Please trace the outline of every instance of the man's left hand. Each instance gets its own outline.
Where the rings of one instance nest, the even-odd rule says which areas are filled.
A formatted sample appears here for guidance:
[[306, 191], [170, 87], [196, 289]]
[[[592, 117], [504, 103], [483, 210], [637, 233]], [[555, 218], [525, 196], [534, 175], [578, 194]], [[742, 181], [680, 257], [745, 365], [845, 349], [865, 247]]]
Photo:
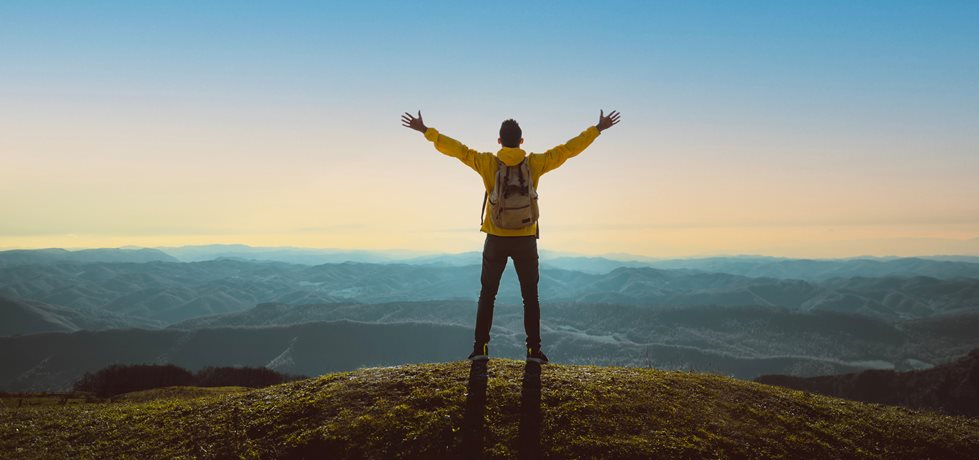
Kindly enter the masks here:
[[418, 131], [424, 133], [427, 129], [423, 122], [421, 113], [419, 109], [417, 118], [413, 116], [409, 113], [405, 112], [401, 119], [404, 126]]

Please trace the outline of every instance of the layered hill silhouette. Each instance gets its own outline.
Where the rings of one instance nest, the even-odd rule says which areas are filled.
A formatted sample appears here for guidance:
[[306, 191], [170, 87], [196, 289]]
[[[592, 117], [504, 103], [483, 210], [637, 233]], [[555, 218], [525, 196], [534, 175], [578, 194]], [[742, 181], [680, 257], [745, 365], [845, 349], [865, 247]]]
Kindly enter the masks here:
[[124, 317], [110, 311], [88, 308], [77, 308], [46, 304], [42, 302], [23, 299], [10, 298], [0, 295], [0, 336], [40, 333], [44, 332], [90, 330], [137, 327], [154, 328], [161, 327], [164, 323], [147, 319]]
[[870, 370], [857, 373], [806, 378], [781, 375], [768, 375], [759, 377], [756, 381], [767, 384], [776, 385], [859, 401], [928, 409], [950, 414], [979, 416], [979, 348], [961, 359], [928, 370], [901, 372], [886, 370]]
[[[551, 257], [547, 263], [581, 269], [542, 268], [543, 335], [550, 354], [565, 363], [636, 366], [707, 371], [748, 379], [771, 373], [806, 376], [840, 374], [868, 369], [921, 370], [946, 363], [979, 347], [979, 279], [965, 276], [979, 265], [966, 260], [870, 259], [819, 261], [745, 257], [666, 261], [637, 261], [606, 271], [619, 261], [601, 258]], [[178, 262], [165, 252], [121, 249], [84, 251], [0, 251], [0, 327], [0, 335], [23, 336], [0, 340], [0, 389], [58, 389], [80, 374], [114, 363], [130, 364], [168, 362], [169, 356], [193, 353], [186, 343], [205, 348], [218, 360], [207, 365], [267, 365], [287, 348], [302, 323], [350, 321], [397, 331], [411, 323], [428, 323], [434, 340], [463, 336], [472, 329], [480, 266], [466, 263], [468, 255], [414, 257], [403, 263], [333, 263], [317, 265], [236, 259]], [[517, 281], [508, 269], [499, 295], [493, 333], [496, 356], [519, 357], [524, 332]], [[308, 253], [303, 250], [258, 252], [246, 247], [204, 247], [182, 252], [180, 256], [209, 257], [232, 251], [244, 257], [373, 257], [377, 254]], [[458, 340], [450, 351], [415, 356], [414, 362], [464, 357], [469, 340]], [[310, 375], [382, 362], [358, 361], [346, 367], [312, 366], [295, 372]], [[223, 340], [229, 335], [244, 344], [235, 355]], [[124, 348], [135, 343], [129, 355], [118, 355], [112, 348]], [[895, 277], [890, 274], [928, 273], [936, 276]], [[312, 348], [315, 341], [297, 341], [298, 349]], [[105, 353], [112, 361], [87, 358]], [[89, 353], [74, 361], [75, 349]], [[126, 328], [167, 330], [109, 331]]]
[[[471, 344], [473, 302], [457, 301], [366, 303], [345, 302], [303, 305], [263, 304], [246, 311], [189, 320], [162, 330], [113, 330], [0, 337], [0, 390], [62, 390], [84, 372], [92, 372], [110, 364], [173, 363], [196, 370], [200, 366], [271, 366], [288, 373], [313, 375], [371, 365], [434, 361], [465, 357]], [[750, 379], [766, 374], [806, 376], [841, 374], [870, 368], [906, 370], [927, 368], [959, 357], [979, 346], [975, 326], [979, 325], [979, 313], [893, 323], [862, 316], [830, 312], [801, 312], [771, 307], [694, 307], [655, 310], [640, 306], [562, 303], [544, 306], [548, 320], [541, 331], [551, 357], [565, 363], [620, 365], [706, 371]], [[492, 348], [495, 356], [520, 358], [524, 338], [521, 306], [501, 303], [495, 314]], [[364, 339], [348, 343], [326, 343], [320, 336], [341, 336], [356, 329]], [[340, 353], [350, 359], [340, 362], [323, 357]], [[414, 335], [422, 327], [427, 333]]]
[[24, 250], [14, 250], [0, 251], [0, 267], [7, 266], [18, 266], [36, 264], [46, 264], [70, 262], [75, 263], [113, 262], [138, 263], [155, 261], [178, 262], [177, 258], [157, 249], [146, 248], [134, 249], [111, 248], [84, 249], [71, 251], [59, 248], [50, 248], [48, 249]]
[[[262, 303], [306, 304], [351, 301], [365, 303], [436, 300], [473, 300], [479, 292], [479, 265], [459, 267], [352, 263], [305, 265], [235, 260], [216, 260], [188, 263], [156, 261], [143, 263], [60, 262], [0, 267], [0, 295], [79, 309], [96, 309], [138, 319], [174, 323], [197, 317], [240, 311]], [[581, 302], [654, 307], [725, 306], [776, 306], [801, 311], [832, 311], [857, 314], [893, 321], [975, 311], [979, 288], [979, 278], [933, 278], [929, 277], [835, 278], [821, 282], [773, 278], [757, 278], [722, 273], [646, 268], [620, 268], [601, 274], [555, 269], [541, 270], [540, 297], [553, 302]], [[502, 302], [520, 302], [519, 289], [512, 269], [507, 270], [497, 298]]]
[[[924, 320], [890, 322], [867, 316], [829, 311], [799, 311], [785, 308], [754, 306], [727, 307], [713, 306], [693, 306], [678, 308], [655, 308], [639, 305], [616, 305], [576, 302], [549, 302], [543, 306], [548, 321], [542, 326], [551, 343], [565, 344], [572, 348], [592, 348], [613, 345], [621, 347], [620, 358], [635, 353], [653, 354], [652, 346], [672, 346], [703, 350], [710, 353], [742, 357], [818, 357], [845, 362], [861, 367], [860, 361], [886, 360], [876, 365], [904, 370], [940, 363], [960, 356], [979, 346], [979, 337], [972, 326], [979, 326], [979, 313], [935, 316]], [[429, 301], [364, 304], [349, 302], [297, 305], [270, 303], [239, 312], [191, 319], [169, 327], [181, 329], [279, 326], [314, 321], [353, 320], [369, 322], [420, 321], [471, 327], [474, 307], [472, 301]], [[494, 337], [519, 339], [522, 328], [522, 307], [512, 302], [497, 305]], [[587, 355], [570, 349], [567, 358]], [[622, 360], [619, 364], [649, 364]], [[669, 367], [671, 363], [661, 361], [656, 365]], [[815, 373], [830, 373], [831, 369], [823, 369]], [[731, 372], [716, 367], [717, 372]]]
[[267, 367], [279, 372], [296, 375], [315, 375], [367, 366], [380, 366], [456, 359], [462, 349], [471, 344], [471, 329], [454, 326], [419, 323], [371, 324], [349, 321], [309, 323], [285, 327], [211, 329], [192, 331], [166, 330], [112, 330], [96, 332], [52, 333], [0, 338], [0, 391], [66, 391], [86, 372], [93, 372], [113, 364], [172, 364], [194, 371], [211, 366]]
[[[173, 363], [195, 370], [202, 366], [269, 366], [288, 373], [312, 375], [370, 365], [386, 365], [454, 359], [467, 355], [471, 340], [473, 306], [469, 302], [445, 301], [380, 304], [341, 303], [304, 305], [264, 304], [244, 312], [187, 321], [165, 330], [115, 330], [0, 337], [0, 390], [21, 391], [63, 390], [84, 372], [92, 372], [110, 364]], [[700, 307], [649, 312], [641, 307], [562, 304], [549, 307], [543, 335], [550, 356], [560, 362], [701, 370], [748, 379], [771, 373], [807, 376], [848, 373], [873, 368], [904, 370], [929, 367], [958, 357], [979, 346], [971, 325], [979, 320], [947, 319], [962, 331], [933, 320], [895, 325], [869, 318], [830, 312], [810, 313], [768, 308]], [[497, 306], [492, 345], [494, 356], [521, 357], [523, 338], [521, 308], [513, 304]], [[353, 331], [359, 331], [356, 340], [341, 342]], [[327, 358], [339, 354], [346, 359]]]
[[514, 361], [491, 360], [487, 369], [461, 362], [363, 369], [255, 390], [188, 394], [178, 391], [153, 392], [164, 399], [151, 400], [146, 394], [127, 402], [4, 409], [6, 419], [0, 426], [0, 456], [6, 458], [39, 457], [137, 458], [141, 457], [270, 458], [528, 458], [972, 458], [979, 449], [979, 421], [849, 401], [706, 374], [646, 369], [555, 365], [542, 368]]
[[924, 258], [920, 257], [885, 258], [815, 259], [799, 259], [753, 256], [742, 257], [714, 257], [650, 261], [647, 266], [663, 269], [689, 269], [707, 272], [725, 273], [751, 277], [762, 277], [786, 279], [796, 279], [819, 282], [837, 278], [851, 278], [910, 277], [921, 276], [939, 278], [979, 277], [979, 258], [969, 257]]
[[[544, 267], [603, 274], [621, 267], [648, 267], [664, 269], [683, 269], [745, 276], [820, 281], [842, 277], [900, 277], [923, 276], [938, 278], [979, 277], [979, 256], [893, 257], [862, 257], [842, 259], [799, 259], [751, 255], [671, 259], [658, 259], [628, 254], [611, 254], [607, 256], [585, 256], [541, 250], [541, 262]], [[110, 248], [75, 250], [53, 249], [0, 251], [0, 265], [19, 265], [57, 261], [92, 262], [143, 262], [155, 260], [193, 262], [227, 259], [282, 262], [292, 264], [315, 265], [346, 262], [443, 266], [479, 265], [481, 260], [479, 251], [449, 254], [422, 254], [415, 251], [384, 251], [304, 248], [298, 247], [256, 247], [240, 244], [215, 244], [153, 248]]]

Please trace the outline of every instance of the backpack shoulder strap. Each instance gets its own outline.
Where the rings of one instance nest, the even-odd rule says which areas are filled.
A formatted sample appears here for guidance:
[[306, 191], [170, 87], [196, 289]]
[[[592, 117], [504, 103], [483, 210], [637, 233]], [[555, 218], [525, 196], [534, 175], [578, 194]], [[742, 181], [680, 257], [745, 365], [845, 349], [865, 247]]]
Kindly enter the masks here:
[[[498, 158], [496, 158], [497, 171], [494, 175], [494, 193], [500, 178], [500, 173], [501, 167], [506, 165]], [[483, 203], [481, 209], [481, 214], [480, 225], [482, 226], [485, 221], [485, 213], [487, 201], [489, 197], [489, 190], [484, 193], [484, 198]], [[493, 199], [497, 199], [495, 194]]]
[[482, 204], [480, 226], [482, 226], [484, 222], [484, 216], [489, 193], [488, 192], [484, 192], [484, 199]]

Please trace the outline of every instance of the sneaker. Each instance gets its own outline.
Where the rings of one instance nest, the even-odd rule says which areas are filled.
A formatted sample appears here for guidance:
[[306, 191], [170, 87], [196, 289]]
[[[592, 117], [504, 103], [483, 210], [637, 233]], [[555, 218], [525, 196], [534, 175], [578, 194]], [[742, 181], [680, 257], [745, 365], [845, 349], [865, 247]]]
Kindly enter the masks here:
[[545, 354], [539, 349], [528, 348], [526, 361], [531, 362], [536, 362], [542, 364], [546, 364], [550, 361]]
[[484, 344], [476, 343], [474, 346], [473, 352], [469, 355], [467, 359], [473, 361], [489, 360], [488, 353], [488, 345]]

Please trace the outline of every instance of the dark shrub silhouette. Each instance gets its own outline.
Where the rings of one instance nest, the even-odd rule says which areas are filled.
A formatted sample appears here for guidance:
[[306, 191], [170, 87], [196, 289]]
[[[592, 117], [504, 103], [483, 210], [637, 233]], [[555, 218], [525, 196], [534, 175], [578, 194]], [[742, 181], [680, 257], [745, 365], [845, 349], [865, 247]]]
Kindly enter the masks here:
[[173, 365], [114, 365], [92, 373], [87, 373], [73, 385], [76, 391], [90, 392], [100, 397], [107, 397], [129, 392], [172, 386], [185, 386], [194, 384], [196, 378], [189, 371]]
[[92, 373], [87, 373], [74, 384], [74, 391], [92, 393], [99, 397], [109, 397], [129, 392], [174, 386], [199, 386], [204, 387], [237, 386], [256, 388], [274, 385], [304, 378], [305, 377], [279, 373], [266, 368], [232, 367], [209, 367], [201, 370], [195, 375], [185, 369], [172, 365], [114, 365]]

